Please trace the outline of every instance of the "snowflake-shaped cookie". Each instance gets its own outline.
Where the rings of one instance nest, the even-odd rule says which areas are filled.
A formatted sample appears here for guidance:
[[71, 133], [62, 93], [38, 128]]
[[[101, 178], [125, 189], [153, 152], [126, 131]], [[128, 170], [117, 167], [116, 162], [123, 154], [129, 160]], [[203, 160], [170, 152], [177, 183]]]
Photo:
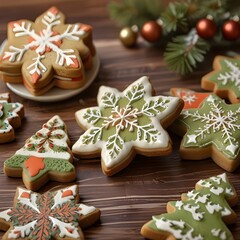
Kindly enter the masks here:
[[21, 126], [21, 120], [24, 116], [24, 109], [22, 104], [20, 103], [11, 103], [10, 101], [10, 97], [8, 93], [4, 93], [0, 94], [0, 143], [4, 143], [12, 141], [15, 139], [15, 135], [14, 130]]
[[100, 211], [94, 207], [77, 203], [79, 198], [77, 184], [69, 187], [58, 190], [54, 192], [47, 192], [42, 195], [20, 187], [18, 187], [16, 193], [14, 201], [14, 207], [6, 210], [0, 213], [0, 229], [4, 230], [8, 229], [4, 236], [4, 239], [31, 239], [36, 240], [59, 239], [74, 239], [83, 240], [84, 238], [81, 228], [89, 226], [96, 222], [100, 216]]
[[195, 91], [185, 88], [172, 88], [171, 87], [170, 92], [172, 96], [176, 96], [182, 98], [184, 101], [184, 109], [198, 108], [206, 97], [207, 97], [212, 93], [196, 92]]
[[40, 16], [33, 22], [26, 19], [8, 23], [8, 38], [7, 45], [4, 47], [0, 63], [0, 69], [3, 73], [3, 77], [5, 81], [18, 82], [23, 82], [28, 89], [34, 88], [47, 88], [46, 86], [53, 83], [53, 79], [57, 79], [55, 85], [64, 88], [62, 81], [65, 83], [65, 87], [70, 88], [78, 87], [75, 82], [81, 82], [84, 78], [84, 70], [91, 68], [92, 61], [92, 57], [95, 53], [91, 38], [92, 30], [89, 25], [81, 24], [64, 24], [65, 20], [64, 16], [56, 7], [52, 7]]
[[218, 56], [214, 58], [213, 66], [214, 70], [202, 78], [202, 87], [203, 89], [212, 91], [217, 95], [220, 97], [224, 98], [228, 98], [231, 102], [232, 103], [240, 103], [240, 59], [238, 58], [231, 58], [223, 56]]
[[135, 153], [139, 153], [147, 156], [164, 155], [171, 153], [171, 142], [169, 136], [162, 126], [167, 127], [179, 114], [183, 106], [183, 101], [176, 97], [170, 97], [158, 96], [152, 97], [152, 87], [147, 77], [142, 77], [129, 86], [122, 92], [112, 88], [102, 86], [99, 91], [98, 96], [98, 107], [93, 107], [81, 110], [76, 113], [76, 120], [83, 129], [88, 129], [73, 146], [72, 150], [75, 154], [83, 157], [96, 156], [101, 152], [103, 172], [107, 175], [112, 175], [119, 171], [128, 165], [134, 157]]
[[213, 94], [206, 98], [203, 102], [199, 109], [195, 109], [183, 110], [180, 116], [173, 126], [177, 127], [177, 132], [186, 133], [183, 138], [180, 149], [181, 156], [186, 159], [203, 159], [211, 156], [217, 164], [228, 171], [234, 171], [240, 163], [240, 104], [227, 104], [221, 99]]

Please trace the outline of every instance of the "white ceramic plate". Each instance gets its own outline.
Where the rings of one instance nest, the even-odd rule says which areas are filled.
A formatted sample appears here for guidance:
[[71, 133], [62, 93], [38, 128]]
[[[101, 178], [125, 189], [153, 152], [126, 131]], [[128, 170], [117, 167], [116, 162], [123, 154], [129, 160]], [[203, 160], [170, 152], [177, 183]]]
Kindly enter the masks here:
[[24, 98], [40, 102], [54, 102], [67, 99], [76, 95], [80, 93], [86, 89], [93, 82], [97, 75], [99, 70], [100, 64], [100, 60], [98, 55], [94, 55], [96, 56], [93, 59], [93, 66], [92, 70], [88, 71], [85, 76], [87, 81], [86, 83], [83, 87], [76, 89], [72, 89], [68, 90], [64, 89], [61, 89], [57, 87], [54, 87], [50, 90], [44, 94], [40, 96], [35, 96], [30, 93], [25, 87], [23, 84], [20, 84], [6, 83], [7, 87], [16, 94]]
[[[6, 83], [7, 87], [16, 94], [24, 98], [40, 102], [54, 102], [64, 100], [74, 96], [80, 93], [86, 89], [93, 82], [97, 75], [100, 67], [100, 59], [97, 53], [93, 59], [93, 69], [85, 73], [86, 81], [86, 82], [84, 86], [80, 88], [67, 90], [65, 89], [61, 89], [57, 87], [54, 87], [50, 90], [44, 94], [40, 96], [35, 96], [30, 93], [25, 87], [23, 84]], [[0, 48], [0, 53], [6, 43], [6, 39], [2, 44]]]

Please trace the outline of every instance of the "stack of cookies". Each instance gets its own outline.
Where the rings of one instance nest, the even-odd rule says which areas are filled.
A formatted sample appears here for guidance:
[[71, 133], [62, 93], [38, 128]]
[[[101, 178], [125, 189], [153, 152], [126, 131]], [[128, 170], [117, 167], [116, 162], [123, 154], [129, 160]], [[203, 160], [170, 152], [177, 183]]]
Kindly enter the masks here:
[[85, 75], [85, 71], [91, 70], [93, 66], [93, 58], [95, 54], [95, 49], [92, 40], [92, 30], [91, 26], [79, 23], [73, 24], [65, 24], [65, 17], [56, 7], [52, 7], [37, 18], [35, 22], [24, 20], [15, 21], [8, 24], [8, 38], [6, 43], [2, 50], [0, 61], [1, 78], [6, 82], [15, 83], [23, 83], [32, 95], [42, 95], [54, 86], [65, 89], [74, 89], [82, 87], [86, 83]]

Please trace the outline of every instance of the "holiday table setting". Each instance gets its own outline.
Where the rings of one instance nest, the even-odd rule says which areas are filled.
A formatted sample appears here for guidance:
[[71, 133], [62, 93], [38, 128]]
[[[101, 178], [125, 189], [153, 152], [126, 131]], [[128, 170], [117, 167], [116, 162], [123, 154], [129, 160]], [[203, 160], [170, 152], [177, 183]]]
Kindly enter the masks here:
[[[12, 0], [0, 2], [0, 40], [1, 44], [0, 77], [0, 126], [5, 130], [0, 132], [0, 238], [49, 239], [55, 235], [60, 239], [161, 239], [171, 234], [177, 239], [216, 239], [240, 239], [240, 205], [238, 199], [240, 195], [240, 135], [240, 92], [239, 88], [240, 70], [240, 39], [239, 4], [234, 1], [204, 1], [200, 8], [197, 0], [181, 3], [170, 1], [119, 0], [57, 1], [37, 0], [33, 2]], [[203, 236], [204, 232], [193, 228], [202, 221], [202, 230], [218, 218], [214, 228], [207, 228], [210, 235]], [[44, 223], [46, 227], [40, 231], [42, 218], [35, 215], [43, 210], [49, 218]], [[209, 148], [204, 145], [210, 135], [213, 139]], [[49, 208], [35, 199], [48, 202]], [[193, 217], [192, 221], [182, 212], [187, 212]], [[22, 220], [21, 215], [29, 216], [29, 221]]]

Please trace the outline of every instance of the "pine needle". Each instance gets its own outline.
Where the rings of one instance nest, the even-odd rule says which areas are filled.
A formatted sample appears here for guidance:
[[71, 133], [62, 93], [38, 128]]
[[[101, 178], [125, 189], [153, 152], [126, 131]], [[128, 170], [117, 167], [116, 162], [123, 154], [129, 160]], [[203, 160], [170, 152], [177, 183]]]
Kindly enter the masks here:
[[182, 75], [189, 73], [191, 73], [196, 67], [197, 63], [202, 62], [204, 59], [205, 54], [206, 54], [210, 47], [208, 43], [197, 35], [195, 29], [194, 29], [187, 35], [182, 35], [175, 37], [172, 41], [167, 44], [166, 50], [164, 54], [164, 58], [169, 68], [170, 69]]

